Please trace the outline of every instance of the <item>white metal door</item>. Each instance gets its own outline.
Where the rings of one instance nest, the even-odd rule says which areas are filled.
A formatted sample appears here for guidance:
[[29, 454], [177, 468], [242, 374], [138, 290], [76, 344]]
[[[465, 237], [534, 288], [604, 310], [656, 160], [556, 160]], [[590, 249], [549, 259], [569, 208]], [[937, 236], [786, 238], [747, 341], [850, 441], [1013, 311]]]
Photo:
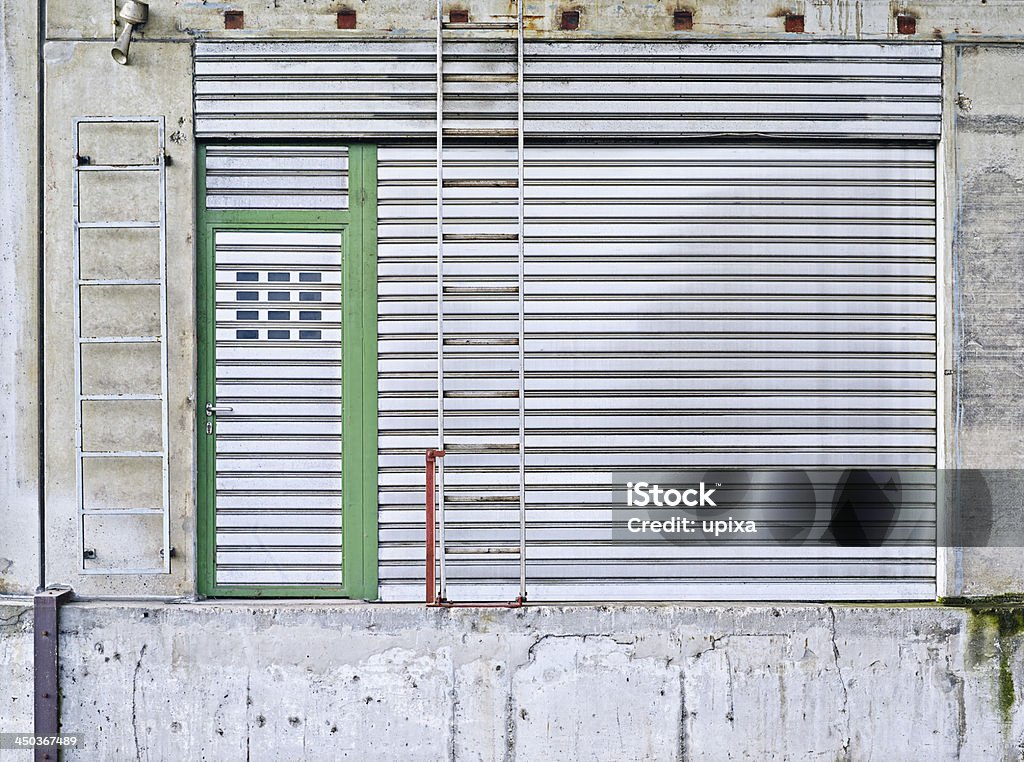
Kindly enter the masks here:
[[331, 586], [342, 585], [341, 464], [341, 232], [249, 231], [217, 231], [214, 242], [215, 270], [215, 408], [209, 420], [216, 427], [215, 463], [216, 585]]

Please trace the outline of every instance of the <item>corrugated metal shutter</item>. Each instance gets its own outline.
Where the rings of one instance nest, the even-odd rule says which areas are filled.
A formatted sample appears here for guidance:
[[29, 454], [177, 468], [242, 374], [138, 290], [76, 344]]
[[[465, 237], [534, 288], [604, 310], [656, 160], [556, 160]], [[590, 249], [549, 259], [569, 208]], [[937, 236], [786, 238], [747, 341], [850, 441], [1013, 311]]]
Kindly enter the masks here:
[[214, 242], [216, 282], [216, 405], [230, 410], [217, 414], [216, 445], [216, 584], [221, 585], [341, 585], [341, 234], [337, 232], [217, 231]]
[[[670, 41], [532, 41], [525, 44], [525, 135], [538, 139], [669, 137], [708, 135], [933, 138], [939, 135], [941, 108], [941, 43], [693, 43]], [[426, 40], [318, 42], [198, 42], [195, 55], [195, 124], [197, 137], [278, 137], [433, 138], [435, 131], [435, 46]], [[446, 43], [445, 128], [450, 136], [494, 135], [514, 131], [516, 110], [515, 42], [467, 40]]]
[[[643, 548], [611, 539], [611, 472], [629, 469], [816, 466], [933, 468], [936, 464], [935, 155], [934, 145], [758, 141], [665, 145], [533, 146], [526, 152], [526, 362], [528, 570], [530, 600], [685, 599], [927, 599], [935, 597], [935, 550], [931, 548], [749, 548], [700, 546]], [[393, 146], [379, 150], [380, 544], [381, 596], [386, 600], [420, 600], [423, 580], [422, 451], [436, 444], [436, 337], [435, 182], [433, 149]], [[509, 427], [516, 399], [477, 393], [510, 385], [515, 347], [468, 345], [450, 355], [448, 390], [477, 391], [448, 401], [446, 482], [454, 539], [506, 545], [511, 516], [485, 500], [516, 489], [515, 454], [474, 450], [474, 442], [496, 442]], [[463, 186], [446, 190], [448, 232], [500, 233], [515, 227], [515, 189]], [[457, 288], [446, 296], [446, 336], [514, 333], [517, 302]], [[446, 245], [446, 284], [501, 284], [515, 276], [515, 244], [496, 241]], [[503, 599], [515, 593], [516, 563], [479, 557], [449, 565], [452, 599]], [[450, 148], [444, 160], [454, 179], [515, 174], [515, 148]]]
[[258, 145], [210, 145], [206, 151], [206, 204], [208, 209], [346, 209], [348, 200], [347, 147]]

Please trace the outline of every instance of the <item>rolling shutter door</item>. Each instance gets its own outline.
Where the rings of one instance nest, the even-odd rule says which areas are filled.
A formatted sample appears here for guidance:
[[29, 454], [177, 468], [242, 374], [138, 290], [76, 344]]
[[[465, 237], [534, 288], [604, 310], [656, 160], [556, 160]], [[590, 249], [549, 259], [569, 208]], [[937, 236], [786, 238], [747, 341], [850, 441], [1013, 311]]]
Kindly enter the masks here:
[[[611, 472], [632, 469], [742, 467], [898, 467], [932, 469], [936, 465], [935, 149], [929, 144], [756, 141], [661, 145], [529, 146], [526, 155], [526, 414], [529, 600], [690, 599], [932, 599], [935, 594], [935, 548], [789, 548], [631, 545], [611, 537]], [[422, 451], [436, 442], [434, 187], [433, 149], [397, 146], [380, 148], [380, 593], [385, 600], [420, 600], [423, 574]], [[453, 536], [504, 545], [513, 521], [485, 499], [514, 489], [518, 474], [494, 452], [474, 451], [473, 443], [502, 436], [511, 400], [472, 396], [452, 401], [446, 421], [446, 491], [458, 498], [461, 483], [482, 497], [452, 515]], [[478, 232], [500, 232], [515, 222], [515, 189], [462, 187], [445, 202], [455, 231], [460, 221]], [[446, 246], [446, 282], [501, 282], [514, 272], [514, 245], [497, 241]], [[464, 294], [446, 298], [446, 335], [509, 333], [516, 317], [517, 302]], [[453, 599], [507, 598], [517, 578], [516, 563], [472, 556], [449, 567]], [[469, 348], [453, 372], [451, 388], [488, 388], [510, 371], [515, 348]], [[452, 148], [444, 163], [466, 179], [515, 171], [514, 148]]]
[[[526, 427], [530, 599], [933, 599], [935, 556], [932, 548], [741, 551], [707, 547], [638, 549], [611, 539], [610, 472], [635, 466], [900, 466], [935, 467], [935, 348], [934, 147], [941, 121], [941, 45], [933, 43], [684, 43], [677, 41], [527, 41], [524, 53], [526, 161]], [[313, 42], [198, 42], [195, 60], [195, 125], [198, 138], [337, 138], [380, 141], [380, 269], [380, 579], [384, 600], [421, 600], [423, 575], [422, 450], [436, 445], [436, 281], [433, 150], [413, 143], [435, 138], [435, 51], [432, 39]], [[516, 347], [473, 343], [476, 335], [506, 335], [518, 317], [516, 300], [497, 295], [514, 277], [515, 245], [499, 240], [515, 228], [515, 190], [464, 184], [446, 202], [455, 235], [496, 234], [493, 241], [446, 245], [445, 282], [463, 290], [445, 296], [446, 335], [465, 340], [453, 353], [446, 387], [463, 394], [446, 408], [447, 480], [458, 530], [467, 544], [507, 544], [512, 513], [500, 498], [518, 489], [513, 455], [473, 447], [502, 441], [513, 430], [515, 400], [472, 391], [506, 389]], [[513, 42], [469, 39], [446, 45], [445, 141], [486, 137], [489, 147], [451, 147], [444, 163], [463, 179], [515, 178], [515, 151], [497, 146], [515, 123]], [[514, 595], [515, 565], [472, 556], [451, 569], [453, 599], [503, 599]]]
[[[665, 138], [722, 135], [937, 139], [941, 120], [941, 44], [840, 42], [694, 43], [671, 40], [621, 41], [527, 41], [524, 47], [525, 136], [547, 140]], [[396, 39], [317, 42], [197, 42], [195, 56], [195, 127], [197, 138], [265, 138], [434, 139], [436, 56], [434, 40]], [[469, 40], [446, 42], [445, 132], [452, 137], [493, 137], [516, 128], [515, 41]]]

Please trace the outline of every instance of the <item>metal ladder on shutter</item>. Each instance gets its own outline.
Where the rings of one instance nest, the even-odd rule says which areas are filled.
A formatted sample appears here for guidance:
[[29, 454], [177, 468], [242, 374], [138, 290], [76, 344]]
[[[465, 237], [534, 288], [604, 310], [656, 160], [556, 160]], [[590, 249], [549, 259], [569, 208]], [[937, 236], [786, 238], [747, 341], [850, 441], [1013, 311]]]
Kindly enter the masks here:
[[[436, 77], [436, 175], [437, 213], [436, 224], [437, 258], [437, 365], [438, 447], [427, 452], [428, 483], [427, 580], [427, 603], [445, 606], [457, 605], [447, 599], [448, 567], [452, 556], [483, 555], [518, 559], [519, 591], [515, 600], [508, 603], [467, 603], [461, 605], [483, 605], [522, 606], [526, 600], [526, 549], [524, 285], [524, 0], [518, 0], [515, 22], [445, 22], [442, 0], [437, 0]], [[518, 456], [518, 543], [514, 545], [479, 545], [449, 544], [446, 528], [444, 473], [442, 458], [446, 455], [445, 421], [445, 401], [449, 394], [445, 387], [445, 363], [447, 350], [452, 344], [445, 335], [445, 295], [458, 292], [455, 287], [449, 288], [445, 282], [445, 242], [449, 240], [470, 241], [495, 241], [495, 235], [451, 234], [446, 232], [445, 189], [467, 183], [477, 187], [511, 188], [513, 181], [517, 191], [517, 232], [500, 239], [517, 241], [517, 282], [514, 288], [518, 302], [518, 329], [515, 341], [518, 351], [518, 378], [514, 392], [518, 402], [518, 436], [515, 450]], [[516, 179], [511, 182], [506, 179], [460, 181], [446, 178], [444, 161], [445, 139], [445, 46], [448, 30], [497, 30], [514, 31], [516, 56], [515, 74], [516, 90]], [[436, 573], [434, 561], [434, 518], [433, 503], [436, 499], [436, 510], [438, 555]], [[478, 396], [508, 396], [513, 390], [494, 392], [480, 390], [467, 393]], [[478, 345], [508, 341], [481, 336], [468, 341]], [[475, 133], [475, 137], [509, 137], [508, 130], [496, 130], [489, 134]], [[470, 286], [476, 295], [487, 295], [487, 286]], [[434, 493], [434, 465], [436, 469], [436, 497]], [[502, 449], [502, 445], [493, 445], [494, 450]], [[492, 447], [485, 444], [481, 449], [486, 450]], [[503, 296], [510, 290], [501, 289]]]
[[[145, 117], [79, 117], [74, 120], [73, 129], [74, 162], [72, 180], [73, 238], [73, 312], [76, 485], [81, 562], [79, 572], [83, 574], [108, 575], [165, 574], [171, 571], [170, 519], [169, 514], [169, 432], [167, 315], [166, 186], [165, 121], [163, 116]], [[89, 450], [85, 448], [83, 426], [83, 406], [86, 402], [145, 401], [159, 402], [161, 410], [160, 449], [153, 451], [131, 451]], [[81, 231], [91, 229], [144, 229], [157, 229], [159, 245], [159, 272], [157, 278], [82, 278], [82, 258]], [[160, 344], [160, 393], [84, 393], [83, 388], [82, 346], [153, 344]], [[153, 286], [159, 289], [159, 335], [82, 336], [82, 289], [128, 287]], [[85, 498], [84, 465], [87, 460], [99, 458], [138, 459], [159, 459], [161, 464], [161, 507], [141, 506], [126, 508], [87, 508]], [[81, 216], [81, 176], [87, 172], [116, 173], [155, 173], [158, 178], [158, 219], [141, 221], [117, 220], [82, 221]], [[151, 566], [134, 568], [102, 566], [87, 566], [86, 561], [94, 557], [92, 550], [86, 548], [86, 518], [103, 516], [110, 522], [133, 516], [153, 516], [162, 519], [160, 558]], [[80, 124], [153, 123], [157, 129], [157, 143], [154, 161], [145, 164], [99, 165], [80, 153]]]

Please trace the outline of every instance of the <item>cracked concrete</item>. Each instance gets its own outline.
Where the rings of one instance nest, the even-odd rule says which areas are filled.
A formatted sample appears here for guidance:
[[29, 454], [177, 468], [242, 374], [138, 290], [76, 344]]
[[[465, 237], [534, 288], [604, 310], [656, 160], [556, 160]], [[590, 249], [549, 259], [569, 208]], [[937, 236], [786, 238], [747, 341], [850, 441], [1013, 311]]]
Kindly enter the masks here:
[[132, 728], [134, 740], [136, 760], [141, 760], [141, 749], [139, 743], [137, 713], [138, 683], [138, 677], [147, 648], [147, 644], [143, 643], [140, 649], [138, 658], [136, 662], [132, 678], [132, 687], [131, 694], [132, 702], [131, 706], [132, 712]]
[[[875, 606], [609, 605], [597, 607], [531, 607], [521, 611], [426, 610], [423, 606], [245, 602], [183, 604], [74, 602], [61, 609], [63, 727], [86, 732], [86, 748], [66, 759], [194, 759], [301, 760], [315, 747], [337, 760], [396, 759], [430, 762], [532, 762], [536, 760], [699, 761], [761, 760], [891, 762], [1017, 759], [1024, 713], [1019, 697], [1006, 715], [1000, 708], [999, 653], [1006, 654], [1012, 680], [1024, 685], [1024, 635], [1002, 633], [963, 610], [931, 606]], [[26, 729], [31, 717], [31, 637], [23, 603], [0, 604], [0, 621], [21, 622], [0, 633], [0, 707], [21, 706], [12, 719], [0, 708], [0, 730]]]
[[846, 726], [846, 737], [842, 749], [844, 758], [848, 758], [851, 739], [850, 736], [850, 720], [848, 707], [849, 701], [849, 697], [847, 685], [843, 675], [840, 663], [840, 653], [838, 645], [836, 641], [836, 615], [833, 607], [828, 607], [831, 625], [831, 642], [835, 667], [838, 677], [843, 699], [842, 706], [842, 712], [845, 718]]
[[33, 711], [33, 691], [32, 674], [33, 652], [32, 629], [33, 624], [32, 607], [23, 600], [0, 598], [0, 732], [19, 732], [32, 729]]
[[32, 607], [25, 607], [10, 614], [0, 617], [0, 628], [13, 628], [18, 629], [22, 627], [24, 622], [31, 618], [30, 616], [33, 610]]

